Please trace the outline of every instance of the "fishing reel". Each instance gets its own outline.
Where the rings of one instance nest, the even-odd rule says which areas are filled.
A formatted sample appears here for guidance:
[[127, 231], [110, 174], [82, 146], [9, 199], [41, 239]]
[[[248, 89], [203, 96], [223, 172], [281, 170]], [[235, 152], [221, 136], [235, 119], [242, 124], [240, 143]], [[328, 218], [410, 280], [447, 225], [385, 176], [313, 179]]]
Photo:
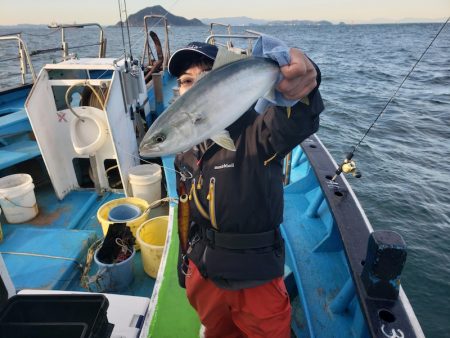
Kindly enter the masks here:
[[341, 166], [341, 171], [346, 174], [352, 174], [354, 177], [359, 178], [362, 176], [360, 172], [357, 170], [355, 161], [345, 159], [342, 165]]
[[346, 157], [342, 163], [337, 169], [333, 178], [332, 179], [333, 182], [342, 172], [346, 174], [352, 174], [355, 178], [359, 178], [362, 176], [360, 172], [360, 171], [357, 170], [355, 161], [352, 158], [354, 154], [355, 149], [354, 147], [352, 151], [348, 153]]

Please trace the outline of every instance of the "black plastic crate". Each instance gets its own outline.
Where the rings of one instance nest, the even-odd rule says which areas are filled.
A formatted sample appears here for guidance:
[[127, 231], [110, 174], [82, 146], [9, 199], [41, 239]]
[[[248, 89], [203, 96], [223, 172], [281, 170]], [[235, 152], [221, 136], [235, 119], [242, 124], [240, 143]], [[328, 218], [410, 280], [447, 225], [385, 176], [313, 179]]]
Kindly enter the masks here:
[[[9, 329], [7, 325], [24, 326], [23, 330], [28, 330], [30, 326], [35, 325], [36, 326], [48, 324], [61, 326], [60, 330], [68, 330], [72, 329], [81, 335], [78, 336], [68, 335], [68, 337], [93, 338], [109, 338], [114, 325], [109, 323], [107, 319], [107, 310], [109, 303], [107, 299], [104, 295], [92, 294], [73, 294], [67, 295], [65, 294], [39, 295], [17, 295], [10, 298], [0, 313], [0, 325], [3, 325], [5, 330]], [[45, 336], [49, 338], [56, 337], [66, 337], [66, 335], [57, 334], [53, 334]], [[88, 329], [80, 331], [79, 323], [85, 324]]]
[[0, 337], [9, 338], [47, 338], [51, 337], [72, 338], [87, 338], [88, 328], [87, 324], [83, 323], [8, 323], [0, 323]]

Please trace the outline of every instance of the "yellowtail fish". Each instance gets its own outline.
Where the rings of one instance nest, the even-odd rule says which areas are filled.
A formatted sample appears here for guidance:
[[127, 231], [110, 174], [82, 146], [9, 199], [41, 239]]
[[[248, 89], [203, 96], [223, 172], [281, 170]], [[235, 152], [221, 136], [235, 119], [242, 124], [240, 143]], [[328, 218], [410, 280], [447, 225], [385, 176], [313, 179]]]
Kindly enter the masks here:
[[144, 157], [155, 157], [175, 154], [189, 149], [207, 139], [211, 139], [222, 147], [231, 150], [235, 150], [234, 144], [225, 128], [233, 123], [261, 97], [273, 97], [274, 88], [280, 73], [279, 65], [271, 59], [254, 57], [250, 57], [241, 60], [235, 61], [214, 69], [201, 78], [183, 95], [177, 99], [159, 116], [146, 133], [139, 147], [140, 155]]

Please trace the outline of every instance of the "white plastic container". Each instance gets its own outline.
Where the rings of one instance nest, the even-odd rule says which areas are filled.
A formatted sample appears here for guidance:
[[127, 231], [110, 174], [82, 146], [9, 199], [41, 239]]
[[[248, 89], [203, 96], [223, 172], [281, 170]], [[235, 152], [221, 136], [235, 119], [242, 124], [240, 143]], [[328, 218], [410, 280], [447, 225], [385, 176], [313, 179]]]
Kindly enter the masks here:
[[156, 164], [144, 164], [131, 168], [129, 171], [129, 180], [131, 187], [133, 197], [137, 197], [146, 200], [150, 204], [155, 201], [161, 199], [161, 184], [162, 174], [161, 167]]
[[34, 184], [31, 176], [27, 174], [15, 174], [0, 178], [0, 204], [6, 219], [10, 223], [23, 223], [35, 217], [38, 213], [38, 208], [34, 192]]

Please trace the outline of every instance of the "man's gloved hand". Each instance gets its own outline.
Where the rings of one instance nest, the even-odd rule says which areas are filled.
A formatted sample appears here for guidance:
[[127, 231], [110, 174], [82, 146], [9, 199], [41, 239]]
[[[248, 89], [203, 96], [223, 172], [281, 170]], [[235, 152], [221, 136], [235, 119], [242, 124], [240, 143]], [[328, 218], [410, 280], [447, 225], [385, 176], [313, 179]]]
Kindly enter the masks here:
[[292, 47], [289, 52], [290, 54], [290, 64], [285, 65], [280, 68], [283, 78], [278, 84], [276, 89], [287, 99], [292, 100], [299, 100], [306, 97], [317, 85], [316, 76], [317, 78], [317, 72], [312, 63], [301, 50]]

